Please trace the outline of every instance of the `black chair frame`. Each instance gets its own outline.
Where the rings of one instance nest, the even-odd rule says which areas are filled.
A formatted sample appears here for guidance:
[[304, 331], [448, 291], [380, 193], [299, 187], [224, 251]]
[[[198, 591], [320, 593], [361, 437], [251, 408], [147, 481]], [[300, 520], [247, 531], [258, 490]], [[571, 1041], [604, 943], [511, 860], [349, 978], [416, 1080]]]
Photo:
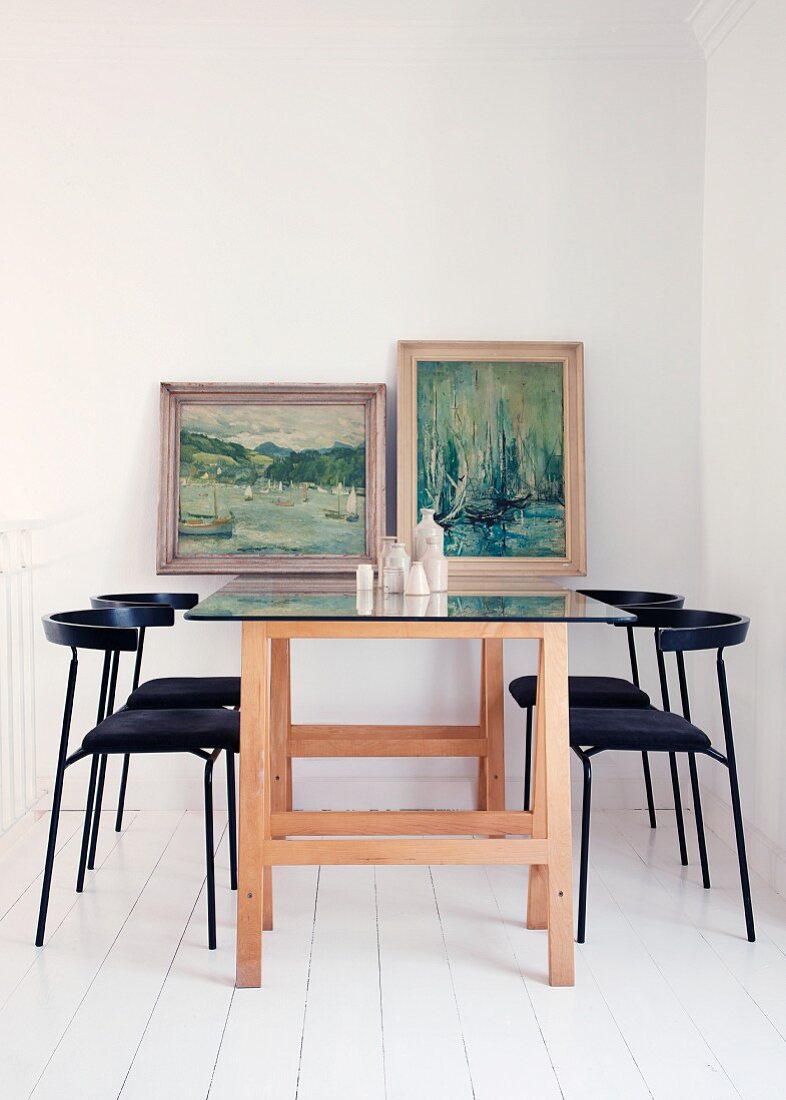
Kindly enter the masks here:
[[[725, 766], [728, 770], [747, 937], [750, 942], [756, 941], [754, 923], [727, 678], [723, 653], [726, 647], [743, 643], [747, 634], [750, 620], [743, 616], [716, 612], [647, 607], [637, 609], [637, 626], [654, 628], [663, 710], [671, 711], [664, 653], [675, 652], [680, 692], [682, 716], [690, 723], [691, 713], [684, 655], [687, 651], [716, 650], [716, 669], [725, 746], [725, 755], [711, 746], [699, 751]], [[601, 747], [574, 747], [573, 751], [581, 761], [583, 769], [583, 789], [577, 942], [585, 943], [592, 775], [591, 758], [606, 750]], [[703, 886], [708, 890], [711, 885], [695, 752], [687, 752]], [[677, 802], [675, 808], [683, 865], [687, 859], [681, 802]], [[676, 802], [679, 798], [676, 753], [669, 752]]]
[[[108, 608], [148, 606], [166, 606], [174, 611], [191, 609], [198, 602], [199, 596], [195, 593], [180, 593], [146, 592], [147, 593], [106, 594], [91, 598], [91, 607], [97, 609]], [[125, 754], [123, 759], [120, 784], [118, 794], [115, 825], [115, 831], [121, 832], [130, 763], [130, 754]], [[132, 680], [132, 692], [137, 690], [140, 684], [142, 657], [145, 639], [145, 626], [139, 628], [139, 640]], [[103, 794], [103, 783], [100, 788]]]
[[[640, 606], [682, 609], [685, 597], [675, 594], [627, 590], [588, 590], [580, 589], [579, 593], [620, 609], [634, 611]], [[530, 810], [532, 773], [533, 707], [526, 707], [525, 743], [524, 810]], [[655, 828], [657, 823], [648, 753], [642, 752], [642, 761], [648, 813], [651, 828]], [[637, 652], [632, 624], [614, 624], [626, 628], [632, 681], [635, 687], [640, 688], [640, 682]], [[672, 771], [672, 779], [675, 795], [675, 805], [681, 804], [678, 775], [675, 767]], [[683, 839], [680, 850], [683, 862], [687, 864], [687, 855]], [[679, 834], [684, 837], [684, 827], [677, 826]]]
[[[82, 649], [101, 650], [104, 654], [96, 720], [96, 726], [113, 713], [120, 654], [126, 652], [139, 653], [140, 636], [146, 627], [173, 625], [174, 613], [170, 606], [118, 606], [59, 613], [43, 617], [44, 632], [49, 641], [70, 648], [71, 653], [52, 801], [51, 815], [35, 944], [43, 947], [65, 774], [68, 767], [90, 756], [91, 764], [76, 886], [77, 893], [83, 892], [86, 869], [94, 869], [100, 810], [108, 755], [80, 748], [69, 754], [68, 749], [79, 664], [78, 651]], [[190, 751], [205, 762], [204, 781], [208, 920], [208, 941], [210, 949], [216, 948], [214, 849], [212, 782], [213, 766], [222, 749]], [[236, 808], [234, 752], [226, 751], [231, 889], [237, 890]]]

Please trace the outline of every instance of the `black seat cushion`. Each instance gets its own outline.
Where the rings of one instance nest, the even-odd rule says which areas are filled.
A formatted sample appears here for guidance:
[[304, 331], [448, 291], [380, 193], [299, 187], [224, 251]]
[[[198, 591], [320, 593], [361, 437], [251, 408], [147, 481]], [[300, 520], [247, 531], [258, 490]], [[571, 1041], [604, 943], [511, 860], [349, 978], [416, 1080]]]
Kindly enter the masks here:
[[[569, 703], [571, 707], [585, 708], [590, 707], [602, 708], [625, 707], [646, 708], [650, 706], [650, 698], [644, 691], [625, 679], [610, 677], [572, 676], [569, 679]], [[509, 683], [509, 692], [520, 706], [524, 708], [535, 706], [536, 700], [537, 676], [522, 676]]]
[[240, 706], [240, 677], [174, 677], [154, 679], [143, 683], [129, 696], [126, 705], [129, 709], [194, 708], [232, 706]]
[[578, 708], [570, 710], [570, 741], [572, 746], [641, 751], [701, 751], [710, 747], [711, 742], [706, 734], [679, 715], [653, 709]]
[[131, 710], [125, 708], [107, 718], [85, 736], [81, 745], [86, 751], [105, 753], [174, 752], [219, 748], [239, 752], [239, 711], [219, 709], [191, 709]]

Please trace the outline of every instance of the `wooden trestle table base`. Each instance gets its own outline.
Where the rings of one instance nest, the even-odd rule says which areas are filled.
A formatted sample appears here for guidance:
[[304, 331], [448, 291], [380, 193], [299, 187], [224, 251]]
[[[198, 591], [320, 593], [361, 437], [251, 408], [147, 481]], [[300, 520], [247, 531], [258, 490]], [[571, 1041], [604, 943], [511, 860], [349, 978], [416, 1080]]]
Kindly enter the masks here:
[[[549, 984], [566, 986], [574, 983], [571, 820], [568, 727], [567, 632], [565, 623], [413, 622], [388, 621], [313, 622], [243, 621], [242, 645], [238, 911], [236, 984], [241, 988], [261, 985], [263, 930], [272, 928], [272, 867], [277, 865], [444, 864], [530, 864], [526, 922], [530, 929], [548, 929]], [[290, 719], [289, 641], [295, 638], [442, 638], [482, 639], [480, 717], [478, 727], [292, 726]], [[291, 811], [290, 758], [303, 755], [332, 756], [406, 755], [429, 756], [479, 756], [478, 811], [300, 812]], [[540, 646], [532, 812], [505, 811], [502, 645], [507, 638], [535, 639]], [[356, 835], [364, 839], [329, 839]]]
[[[574, 983], [571, 828], [569, 760], [567, 622], [628, 623], [636, 616], [556, 586], [520, 594], [443, 596], [417, 611], [403, 597], [388, 599], [377, 593], [369, 610], [356, 602], [354, 589], [289, 593], [281, 586], [239, 577], [185, 614], [188, 619], [242, 621], [239, 828], [239, 870], [236, 985], [244, 987], [261, 985], [263, 933], [273, 925], [272, 867], [279, 865], [414, 864], [517, 864], [530, 866], [526, 918], [529, 929], [548, 929], [548, 972], [551, 985], [568, 986]], [[481, 645], [479, 724], [470, 726], [388, 726], [298, 725], [291, 722], [290, 679], [290, 641], [298, 639], [480, 639]], [[292, 812], [291, 758], [306, 756], [470, 756], [478, 759], [478, 807], [476, 811]], [[529, 639], [539, 644], [532, 812], [505, 809], [503, 642], [507, 639]]]

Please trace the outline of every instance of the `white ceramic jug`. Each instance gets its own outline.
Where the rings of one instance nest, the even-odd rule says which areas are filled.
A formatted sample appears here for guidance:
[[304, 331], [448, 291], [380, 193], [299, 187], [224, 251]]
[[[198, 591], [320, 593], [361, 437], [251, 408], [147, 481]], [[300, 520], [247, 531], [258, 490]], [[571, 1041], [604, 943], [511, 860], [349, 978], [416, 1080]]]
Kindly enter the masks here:
[[434, 509], [421, 508], [421, 519], [414, 529], [413, 534], [413, 560], [421, 560], [426, 552], [428, 538], [432, 535], [437, 536], [440, 551], [444, 552], [444, 529], [436, 522]]
[[448, 591], [448, 564], [441, 547], [438, 537], [433, 534], [429, 534], [427, 542], [427, 547], [421, 561], [425, 571], [429, 589], [431, 593]]

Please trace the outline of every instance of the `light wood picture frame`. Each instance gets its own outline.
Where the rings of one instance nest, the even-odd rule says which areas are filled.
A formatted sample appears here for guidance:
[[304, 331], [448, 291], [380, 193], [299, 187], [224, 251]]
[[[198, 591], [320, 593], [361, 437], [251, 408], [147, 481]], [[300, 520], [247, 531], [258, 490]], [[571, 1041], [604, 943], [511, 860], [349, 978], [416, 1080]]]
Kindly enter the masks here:
[[434, 507], [437, 521], [446, 529], [445, 552], [450, 561], [450, 586], [453, 591], [490, 592], [538, 578], [586, 574], [586, 535], [582, 342], [401, 341], [398, 345], [398, 456], [397, 535], [412, 549], [412, 533], [422, 507]]
[[160, 397], [160, 464], [157, 551], [158, 574], [261, 574], [289, 582], [291, 588], [315, 578], [344, 577], [348, 582], [359, 563], [375, 563], [385, 517], [385, 464], [386, 388], [384, 384], [299, 384], [162, 383]]

